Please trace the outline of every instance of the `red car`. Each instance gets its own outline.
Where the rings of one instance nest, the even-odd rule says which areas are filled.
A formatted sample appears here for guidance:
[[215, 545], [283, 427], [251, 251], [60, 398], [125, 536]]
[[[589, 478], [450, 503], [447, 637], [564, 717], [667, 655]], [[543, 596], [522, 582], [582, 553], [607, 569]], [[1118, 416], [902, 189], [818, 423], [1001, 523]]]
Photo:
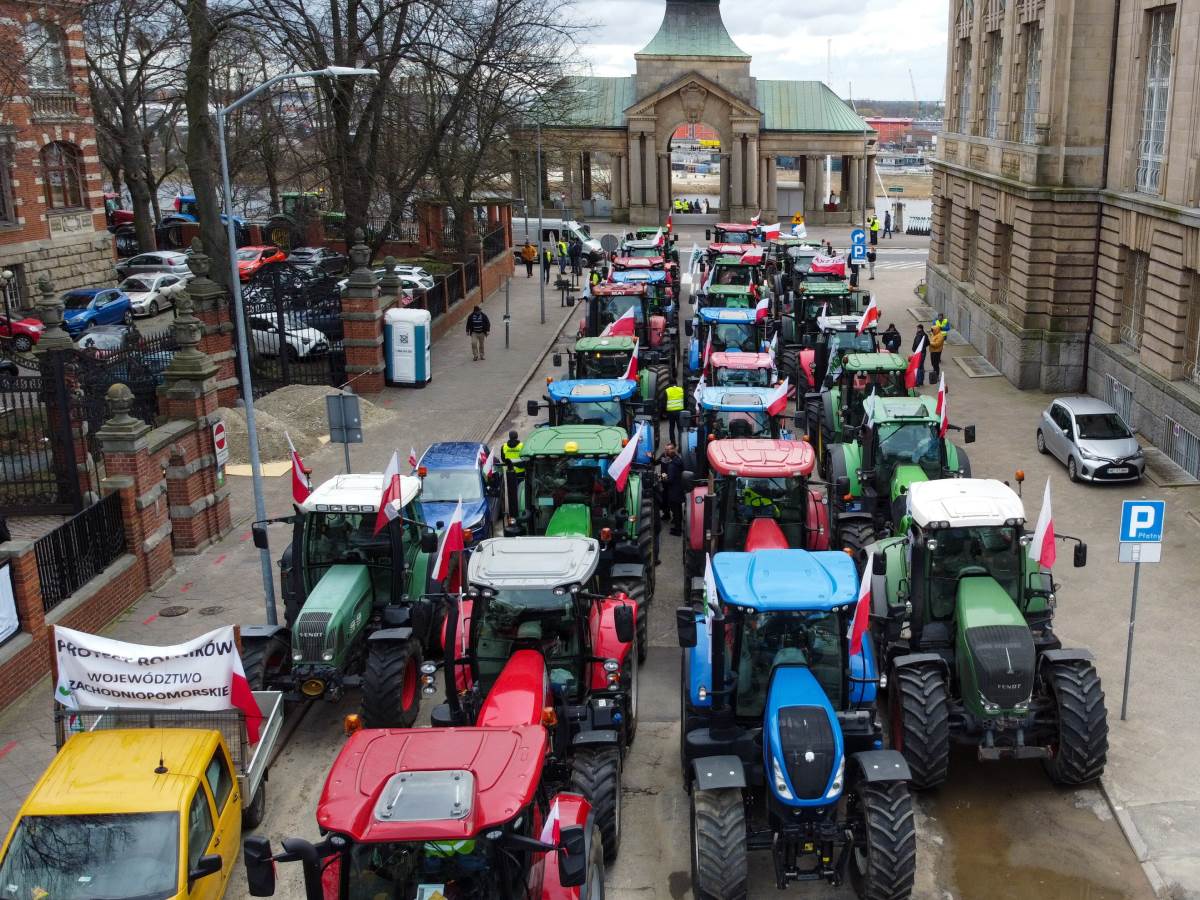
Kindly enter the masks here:
[[266, 265], [286, 261], [287, 255], [281, 248], [274, 246], [248, 246], [237, 249], [237, 264], [240, 280], [244, 282], [251, 278]]
[[41, 321], [35, 318], [27, 318], [14, 321], [0, 313], [0, 340], [8, 340], [12, 342], [13, 349], [19, 352], [28, 352], [38, 343], [45, 327]]

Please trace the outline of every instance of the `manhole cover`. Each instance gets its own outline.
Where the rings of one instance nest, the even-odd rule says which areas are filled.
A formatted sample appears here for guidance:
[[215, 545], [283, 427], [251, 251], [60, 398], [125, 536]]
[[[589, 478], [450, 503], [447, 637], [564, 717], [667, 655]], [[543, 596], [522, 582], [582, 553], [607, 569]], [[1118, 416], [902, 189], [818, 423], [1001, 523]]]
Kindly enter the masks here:
[[217, 605], [215, 606], [210, 606], [201, 608], [197, 611], [199, 615], [209, 616], [216, 615], [224, 611], [224, 607]]
[[189, 608], [184, 606], [173, 605], [160, 610], [159, 615], [162, 617], [177, 617], [186, 614], [189, 610]]
[[955, 357], [953, 361], [960, 366], [969, 378], [984, 378], [1002, 376], [1001, 372], [997, 369], [983, 356], [973, 356]]

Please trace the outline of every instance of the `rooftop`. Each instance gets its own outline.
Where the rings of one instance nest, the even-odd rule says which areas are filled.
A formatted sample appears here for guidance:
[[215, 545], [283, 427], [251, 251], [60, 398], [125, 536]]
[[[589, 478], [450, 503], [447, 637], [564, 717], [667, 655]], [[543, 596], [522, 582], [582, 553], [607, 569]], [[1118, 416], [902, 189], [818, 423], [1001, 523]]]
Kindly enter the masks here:
[[667, 0], [662, 24], [653, 39], [636, 56], [650, 56], [717, 57], [749, 60], [751, 56], [737, 46], [727, 30], [721, 15], [720, 0]]
[[728, 604], [763, 611], [810, 610], [829, 610], [853, 603], [856, 598], [859, 581], [854, 561], [844, 552], [810, 552], [802, 550], [760, 550], [751, 553], [739, 552], [719, 553], [713, 557], [713, 573], [721, 599]]

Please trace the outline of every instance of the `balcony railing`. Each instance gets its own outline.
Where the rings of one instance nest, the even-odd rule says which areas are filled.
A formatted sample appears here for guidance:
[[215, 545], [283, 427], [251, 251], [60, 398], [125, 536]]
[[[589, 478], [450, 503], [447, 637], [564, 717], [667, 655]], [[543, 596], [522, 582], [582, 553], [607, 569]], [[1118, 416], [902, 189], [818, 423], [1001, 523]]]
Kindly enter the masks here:
[[68, 90], [55, 90], [53, 91], [38, 91], [31, 94], [30, 101], [31, 118], [35, 121], [73, 119], [77, 117], [76, 97], [74, 93]]

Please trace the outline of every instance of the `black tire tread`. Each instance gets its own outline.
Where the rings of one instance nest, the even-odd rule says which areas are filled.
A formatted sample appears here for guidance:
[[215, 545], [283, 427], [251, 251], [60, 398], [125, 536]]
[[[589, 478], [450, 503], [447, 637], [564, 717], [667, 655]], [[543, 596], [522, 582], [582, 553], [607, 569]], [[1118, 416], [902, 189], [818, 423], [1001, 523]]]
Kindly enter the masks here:
[[745, 813], [741, 791], [733, 787], [713, 790], [692, 790], [693, 822], [693, 889], [697, 900], [744, 900], [748, 895], [748, 876]]
[[852, 550], [856, 559], [861, 558], [859, 551], [876, 541], [876, 534], [874, 524], [861, 520], [854, 520], [838, 526], [836, 549], [843, 549], [848, 548]]
[[288, 659], [287, 648], [283, 641], [276, 637], [265, 640], [243, 641], [240, 653], [244, 674], [252, 691], [260, 691], [269, 689], [267, 666], [268, 661], [276, 652], [281, 653], [284, 659]]
[[633, 578], [618, 578], [612, 580], [611, 589], [614, 593], [619, 591], [625, 593], [635, 603], [637, 610], [636, 621], [637, 651], [639, 663], [644, 663], [648, 650], [648, 635], [649, 607], [645, 592], [646, 587], [644, 581]]
[[1055, 783], [1065, 785], [1081, 785], [1098, 779], [1104, 773], [1108, 746], [1108, 730], [1105, 697], [1099, 676], [1092, 664], [1081, 661], [1047, 665], [1045, 676], [1056, 702], [1059, 716], [1059, 740], [1057, 753], [1045, 763], [1046, 771]]
[[621, 779], [621, 755], [619, 749], [606, 747], [599, 749], [582, 748], [575, 751], [570, 779], [570, 790], [584, 795], [591, 803], [594, 820], [602, 835], [605, 863], [610, 864], [615, 860], [619, 852], [620, 830], [619, 826]]
[[901, 704], [901, 726], [903, 730], [901, 750], [912, 772], [911, 785], [919, 790], [935, 787], [945, 781], [948, 773], [950, 740], [948, 691], [944, 675], [938, 668], [932, 666], [903, 667], [894, 671], [889, 689], [900, 693], [893, 701]]
[[267, 793], [267, 783], [265, 777], [260, 783], [254, 798], [243, 798], [242, 817], [242, 825], [244, 830], [251, 830], [259, 826], [265, 817]]
[[411, 658], [415, 656], [416, 668], [419, 672], [422, 660], [420, 645], [415, 640], [402, 643], [385, 642], [369, 648], [365, 671], [363, 676], [361, 705], [366, 726], [370, 728], [411, 728], [419, 713], [421, 692], [418, 684], [415, 688], [414, 702], [408, 711], [400, 708], [404, 688], [403, 679], [405, 670]]
[[879, 782], [861, 784], [858, 790], [864, 819], [867, 848], [867, 872], [856, 872], [857, 895], [864, 900], [907, 900], [912, 894], [915, 880], [916, 858], [916, 830], [912, 798], [904, 782]]

